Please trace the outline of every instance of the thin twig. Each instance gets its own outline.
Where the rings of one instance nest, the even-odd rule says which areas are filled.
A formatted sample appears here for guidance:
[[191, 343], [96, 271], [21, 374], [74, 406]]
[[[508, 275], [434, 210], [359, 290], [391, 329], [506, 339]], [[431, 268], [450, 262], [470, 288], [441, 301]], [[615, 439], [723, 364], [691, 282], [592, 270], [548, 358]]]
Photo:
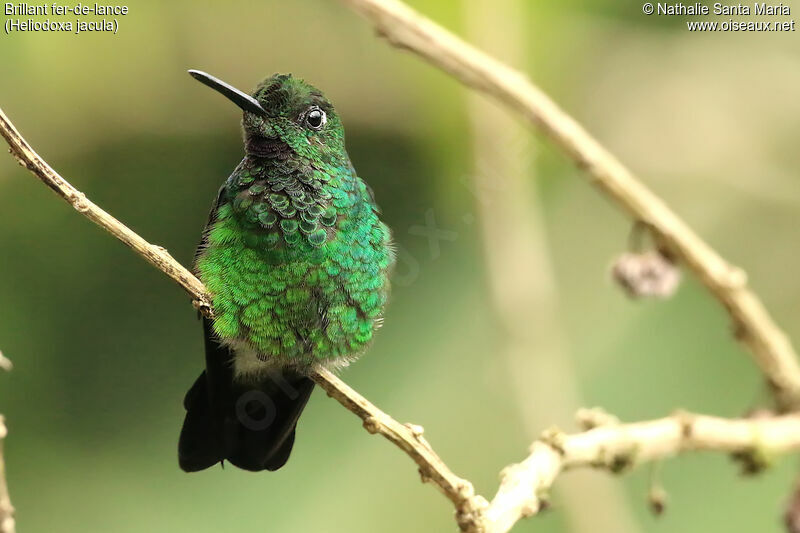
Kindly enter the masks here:
[[0, 108], [0, 133], [9, 145], [11, 154], [16, 158], [20, 165], [28, 169], [47, 186], [66, 201], [77, 211], [96, 224], [110, 233], [154, 266], [169, 276], [188, 292], [193, 299], [194, 306], [207, 315], [211, 312], [211, 299], [203, 284], [188, 270], [179, 263], [162, 247], [151, 244], [94, 203], [51, 168], [49, 164], [36, 153], [16, 129], [4, 112]]
[[800, 364], [788, 338], [774, 322], [755, 293], [747, 288], [747, 278], [743, 270], [728, 263], [596, 140], [523, 75], [475, 48], [397, 0], [341, 0], [363, 16], [394, 46], [411, 51], [465, 84], [498, 100], [527, 119], [555, 142], [578, 166], [586, 171], [591, 182], [636, 220], [646, 224], [660, 242], [685, 263], [729, 313], [732, 318], [736, 337], [748, 346], [755, 360], [773, 390], [778, 407], [785, 410], [800, 407]]
[[3, 444], [8, 432], [5, 423], [5, 418], [0, 414], [0, 533], [15, 533], [15, 510], [11, 502], [6, 477], [6, 470], [4, 454], [4, 446]]
[[507, 532], [519, 519], [538, 513], [542, 503], [542, 498], [562, 471], [580, 467], [603, 468], [613, 472], [620, 472], [638, 464], [667, 458], [689, 451], [705, 450], [730, 453], [742, 457], [768, 457], [800, 449], [800, 414], [790, 414], [772, 418], [738, 419], [733, 420], [681, 412], [662, 419], [628, 424], [608, 423], [571, 436], [552, 430], [531, 446], [530, 455], [521, 463], [509, 466], [502, 472], [500, 488], [482, 517], [485, 522], [475, 531]]
[[13, 369], [13, 365], [12, 361], [5, 356], [1, 350], [0, 353], [0, 369], [7, 371], [11, 371]]
[[315, 382], [346, 408], [362, 419], [364, 427], [369, 433], [382, 435], [401, 449], [418, 465], [420, 475], [423, 481], [432, 483], [455, 505], [458, 524], [471, 524], [476, 522], [483, 510], [488, 504], [482, 496], [476, 495], [473, 486], [470, 482], [455, 475], [437, 455], [423, 436], [423, 427], [411, 424], [401, 424], [369, 402], [328, 370], [319, 368], [314, 377]]
[[[11, 502], [6, 473], [4, 442], [8, 434], [7, 428], [5, 424], [5, 418], [0, 414], [0, 533], [15, 533], [15, 510]], [[0, 350], [0, 366], [3, 370], [10, 371], [13, 367], [12, 362]]]

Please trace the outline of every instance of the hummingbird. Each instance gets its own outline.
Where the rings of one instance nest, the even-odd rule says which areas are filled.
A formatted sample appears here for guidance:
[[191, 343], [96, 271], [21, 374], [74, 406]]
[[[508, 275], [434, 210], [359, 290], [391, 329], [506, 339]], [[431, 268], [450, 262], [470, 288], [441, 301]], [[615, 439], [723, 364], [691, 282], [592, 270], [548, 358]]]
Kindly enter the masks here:
[[297, 422], [315, 386], [309, 374], [317, 364], [335, 370], [351, 363], [365, 351], [381, 321], [389, 290], [389, 272], [394, 261], [391, 233], [382, 221], [372, 191], [357, 174], [345, 148], [343, 124], [328, 99], [317, 88], [289, 74], [276, 74], [263, 80], [250, 95], [206, 73], [191, 69], [189, 75], [228, 98], [242, 110], [244, 157], [219, 190], [195, 255], [194, 271], [212, 294], [213, 319], [203, 318], [205, 369], [183, 399], [186, 413], [179, 441], [179, 466], [189, 473], [226, 461], [248, 471], [277, 470], [287, 462], [294, 443]]

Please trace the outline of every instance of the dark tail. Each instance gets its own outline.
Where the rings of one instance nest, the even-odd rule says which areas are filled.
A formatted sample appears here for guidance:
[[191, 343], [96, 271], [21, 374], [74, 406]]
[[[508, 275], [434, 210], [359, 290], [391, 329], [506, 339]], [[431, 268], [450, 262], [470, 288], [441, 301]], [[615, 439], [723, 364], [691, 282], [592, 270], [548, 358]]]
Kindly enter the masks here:
[[240, 468], [252, 471], [277, 470], [287, 462], [293, 446], [297, 421], [311, 394], [314, 384], [309, 378], [290, 370], [276, 371], [257, 383], [245, 384], [234, 382], [233, 377], [230, 351], [218, 343], [211, 333], [210, 323], [204, 319], [204, 331], [206, 339], [206, 371], [201, 374], [185, 397], [184, 404], [187, 411], [179, 441], [179, 464], [184, 471], [191, 472], [202, 470], [225, 460]]

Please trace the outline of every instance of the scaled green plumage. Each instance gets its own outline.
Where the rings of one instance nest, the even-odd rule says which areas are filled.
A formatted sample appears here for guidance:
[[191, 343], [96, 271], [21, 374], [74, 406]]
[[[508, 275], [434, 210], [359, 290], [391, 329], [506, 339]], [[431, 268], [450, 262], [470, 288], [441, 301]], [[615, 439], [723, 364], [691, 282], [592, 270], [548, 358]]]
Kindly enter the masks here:
[[[240, 351], [253, 351], [261, 361], [302, 367], [314, 362], [338, 364], [357, 356], [371, 340], [386, 302], [388, 287], [387, 273], [393, 259], [389, 230], [380, 220], [369, 190], [356, 173], [344, 148], [344, 129], [332, 106], [319, 91], [297, 78], [278, 74], [262, 82], [253, 95], [267, 112], [265, 117], [245, 112], [244, 122], [247, 155], [223, 186], [197, 258], [196, 269], [212, 295], [216, 316], [212, 328], [221, 340]], [[308, 127], [309, 109], [319, 109], [323, 114], [322, 128]], [[242, 367], [240, 374], [254, 369]]]
[[204, 72], [189, 71], [194, 78], [222, 94], [243, 110], [245, 157], [221, 189], [213, 207], [196, 258], [196, 271], [213, 296], [214, 322], [204, 319], [205, 369], [185, 395], [186, 413], [177, 449], [181, 469], [192, 473], [225, 461], [250, 471], [277, 470], [287, 462], [294, 444], [298, 420], [315, 386], [309, 375], [314, 362], [333, 367], [348, 363], [364, 351], [380, 321], [388, 290], [388, 271], [393, 260], [388, 229], [380, 220], [369, 189], [357, 175], [345, 150], [343, 126], [331, 105], [320, 92], [303, 81], [286, 75], [270, 76], [251, 96]]

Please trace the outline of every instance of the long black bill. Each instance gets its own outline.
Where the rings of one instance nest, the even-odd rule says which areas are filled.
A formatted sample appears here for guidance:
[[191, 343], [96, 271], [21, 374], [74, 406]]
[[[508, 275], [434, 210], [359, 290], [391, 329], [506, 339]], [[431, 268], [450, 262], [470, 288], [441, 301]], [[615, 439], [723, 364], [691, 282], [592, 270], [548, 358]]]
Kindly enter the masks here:
[[188, 70], [189, 74], [194, 78], [209, 87], [217, 91], [225, 96], [243, 110], [249, 112], [262, 116], [266, 115], [266, 112], [255, 98], [243, 92], [215, 77], [202, 71], [196, 70]]

